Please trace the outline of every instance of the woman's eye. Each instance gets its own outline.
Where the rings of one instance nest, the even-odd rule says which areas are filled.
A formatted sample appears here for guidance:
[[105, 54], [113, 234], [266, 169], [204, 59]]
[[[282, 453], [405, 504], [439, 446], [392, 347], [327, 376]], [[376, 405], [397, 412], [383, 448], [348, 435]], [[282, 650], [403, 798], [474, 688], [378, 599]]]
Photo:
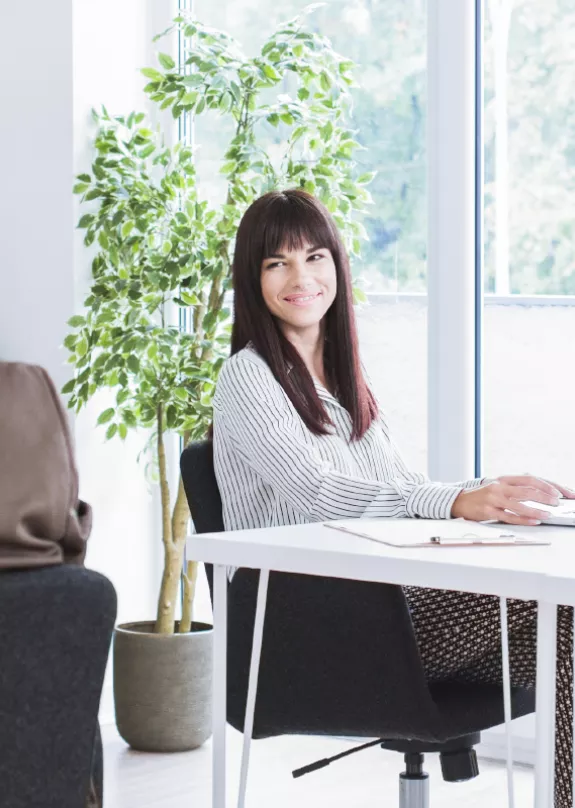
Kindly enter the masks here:
[[310, 258], [309, 260], [313, 261], [320, 260], [324, 258], [324, 255], [322, 254], [313, 254]]

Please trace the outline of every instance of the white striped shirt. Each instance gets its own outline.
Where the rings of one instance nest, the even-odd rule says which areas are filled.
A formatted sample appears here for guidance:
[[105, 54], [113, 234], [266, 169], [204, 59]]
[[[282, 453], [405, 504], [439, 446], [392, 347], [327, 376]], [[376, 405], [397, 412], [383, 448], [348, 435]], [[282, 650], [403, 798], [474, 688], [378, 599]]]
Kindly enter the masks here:
[[461, 490], [481, 486], [482, 479], [450, 484], [430, 482], [424, 474], [409, 471], [391, 437], [384, 417], [381, 413], [361, 439], [351, 441], [352, 419], [335, 397], [316, 381], [317, 392], [334, 425], [329, 435], [315, 435], [307, 427], [263, 358], [248, 346], [226, 361], [219, 377], [214, 398], [214, 467], [222, 499], [224, 527], [228, 530], [268, 527], [353, 518], [403, 517], [450, 518], [452, 505]]

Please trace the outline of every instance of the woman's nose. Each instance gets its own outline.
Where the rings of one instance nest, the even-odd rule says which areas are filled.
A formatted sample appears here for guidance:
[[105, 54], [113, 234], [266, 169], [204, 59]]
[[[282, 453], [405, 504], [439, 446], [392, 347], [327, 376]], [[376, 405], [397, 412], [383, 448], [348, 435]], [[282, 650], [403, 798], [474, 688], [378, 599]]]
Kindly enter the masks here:
[[293, 266], [293, 279], [301, 283], [309, 282], [312, 277], [312, 273], [311, 268], [308, 262], [304, 260], [296, 261]]

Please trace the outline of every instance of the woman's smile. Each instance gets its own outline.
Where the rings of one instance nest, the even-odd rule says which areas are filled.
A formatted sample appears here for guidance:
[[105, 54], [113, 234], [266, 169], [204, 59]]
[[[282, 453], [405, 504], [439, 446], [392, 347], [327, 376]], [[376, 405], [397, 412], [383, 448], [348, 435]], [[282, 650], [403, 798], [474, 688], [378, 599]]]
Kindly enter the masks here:
[[301, 307], [305, 307], [311, 305], [317, 301], [324, 294], [320, 291], [311, 295], [309, 294], [304, 295], [302, 294], [293, 294], [285, 297], [284, 300], [289, 303], [296, 306]]

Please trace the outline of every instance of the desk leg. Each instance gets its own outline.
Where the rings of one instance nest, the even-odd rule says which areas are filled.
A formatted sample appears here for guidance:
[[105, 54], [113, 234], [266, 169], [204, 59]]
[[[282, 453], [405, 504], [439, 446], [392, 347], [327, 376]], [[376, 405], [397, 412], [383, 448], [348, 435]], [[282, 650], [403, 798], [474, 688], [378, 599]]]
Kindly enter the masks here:
[[503, 683], [504, 705], [504, 713], [506, 733], [508, 802], [509, 808], [515, 808], [514, 791], [513, 764], [512, 733], [511, 724], [512, 717], [511, 706], [511, 693], [510, 674], [509, 653], [508, 630], [508, 619], [507, 600], [503, 596], [500, 600], [501, 630], [502, 642]]
[[227, 588], [227, 567], [222, 565], [214, 565], [214, 599], [213, 610], [214, 632], [213, 657], [213, 738], [212, 778], [212, 808], [226, 808], [226, 734], [227, 712]]
[[261, 570], [260, 572], [252, 648], [247, 699], [243, 738], [243, 744], [238, 802], [238, 808], [244, 808], [246, 792], [250, 750], [253, 731], [254, 718], [261, 652], [269, 576], [269, 570]]
[[537, 682], [536, 705], [536, 755], [535, 778], [535, 808], [551, 808], [553, 804], [555, 732], [555, 684], [556, 662], [557, 608], [554, 604], [539, 601], [538, 608], [537, 637]]

